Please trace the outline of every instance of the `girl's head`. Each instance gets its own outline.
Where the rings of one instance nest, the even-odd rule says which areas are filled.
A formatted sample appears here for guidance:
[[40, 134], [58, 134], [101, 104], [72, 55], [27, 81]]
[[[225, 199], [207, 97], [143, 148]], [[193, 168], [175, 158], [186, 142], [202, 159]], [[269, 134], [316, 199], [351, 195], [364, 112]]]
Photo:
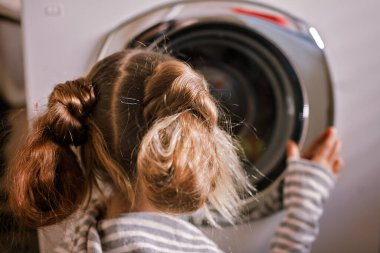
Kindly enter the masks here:
[[231, 136], [219, 127], [219, 110], [214, 99], [210, 94], [207, 83], [203, 77], [186, 64], [164, 54], [141, 50], [132, 50], [116, 53], [97, 63], [86, 77], [56, 85], [50, 96], [46, 112], [37, 119], [32, 130], [23, 146], [19, 151], [9, 172], [10, 192], [10, 205], [16, 215], [28, 225], [39, 226], [57, 223], [78, 209], [91, 194], [93, 188], [99, 182], [107, 184], [125, 195], [132, 204], [137, 196], [143, 196], [155, 207], [165, 212], [180, 213], [195, 211], [207, 203], [231, 220], [236, 214], [241, 191], [249, 189], [249, 184], [241, 167]]

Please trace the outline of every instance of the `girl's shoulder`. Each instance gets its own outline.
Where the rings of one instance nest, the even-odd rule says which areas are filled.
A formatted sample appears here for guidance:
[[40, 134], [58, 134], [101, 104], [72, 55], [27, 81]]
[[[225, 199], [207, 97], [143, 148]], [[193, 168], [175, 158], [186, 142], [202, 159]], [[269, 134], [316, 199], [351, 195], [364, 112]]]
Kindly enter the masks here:
[[106, 252], [110, 251], [127, 252], [137, 250], [140, 252], [187, 252], [191, 251], [212, 252], [221, 252], [221, 250], [196, 227], [180, 218], [175, 216], [156, 212], [138, 212], [124, 213], [114, 218], [108, 219], [103, 219], [103, 214], [105, 207], [104, 203], [97, 201], [92, 201], [88, 209], [79, 220], [73, 234], [70, 239], [62, 246], [55, 252], [90, 252], [90, 247], [98, 249], [96, 252]]

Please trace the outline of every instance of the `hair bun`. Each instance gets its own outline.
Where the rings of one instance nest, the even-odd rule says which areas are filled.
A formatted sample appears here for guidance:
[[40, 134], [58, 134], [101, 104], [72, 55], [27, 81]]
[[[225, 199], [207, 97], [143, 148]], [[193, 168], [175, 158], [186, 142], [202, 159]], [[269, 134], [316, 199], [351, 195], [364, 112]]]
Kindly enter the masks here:
[[200, 117], [208, 126], [216, 126], [218, 122], [218, 109], [214, 100], [208, 90], [208, 85], [204, 77], [196, 72], [189, 66], [182, 62], [173, 60], [161, 63], [156, 67], [154, 72], [150, 79], [146, 82], [144, 101], [145, 104], [144, 113], [145, 120], [149, 122], [185, 111], [191, 111], [193, 115]]
[[46, 115], [47, 128], [46, 129], [48, 133], [54, 141], [61, 145], [75, 145], [77, 146], [83, 144], [87, 137], [87, 126], [86, 122], [89, 115], [92, 111], [95, 105], [95, 97], [92, 85], [88, 84], [85, 79], [81, 78], [76, 80], [56, 85], [49, 98], [48, 107], [48, 112]]
[[[195, 71], [187, 64], [174, 60], [170, 60], [161, 63], [155, 68], [151, 77], [146, 81], [144, 93], [144, 118], [150, 125], [140, 144], [137, 160], [137, 181], [141, 191], [154, 207], [166, 212], [182, 213], [195, 211], [205, 205], [209, 205], [216, 210], [228, 221], [232, 223], [234, 218], [238, 216], [241, 203], [241, 193], [250, 191], [251, 187], [239, 160], [232, 137], [218, 126], [218, 119], [219, 113], [216, 101], [209, 92], [207, 83], [203, 76]], [[210, 221], [215, 224], [210, 215]]]

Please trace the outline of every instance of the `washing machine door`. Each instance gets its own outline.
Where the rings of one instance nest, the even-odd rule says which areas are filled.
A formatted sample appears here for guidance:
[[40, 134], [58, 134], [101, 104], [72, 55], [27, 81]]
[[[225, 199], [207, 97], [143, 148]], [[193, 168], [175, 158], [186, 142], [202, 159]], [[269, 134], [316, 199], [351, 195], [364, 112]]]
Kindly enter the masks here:
[[210, 85], [211, 92], [220, 101], [221, 107], [232, 123], [232, 130], [239, 141], [243, 150], [242, 160], [256, 187], [261, 191], [280, 178], [285, 167], [285, 144], [288, 139], [292, 139], [302, 145], [312, 139], [332, 123], [332, 98], [330, 81], [322, 49], [323, 45], [315, 29], [287, 14], [264, 5], [241, 1], [182, 1], [161, 6], [129, 20], [117, 27], [109, 34], [99, 55], [101, 59], [114, 52], [127, 48], [144, 47], [167, 52], [185, 61], [204, 74]]

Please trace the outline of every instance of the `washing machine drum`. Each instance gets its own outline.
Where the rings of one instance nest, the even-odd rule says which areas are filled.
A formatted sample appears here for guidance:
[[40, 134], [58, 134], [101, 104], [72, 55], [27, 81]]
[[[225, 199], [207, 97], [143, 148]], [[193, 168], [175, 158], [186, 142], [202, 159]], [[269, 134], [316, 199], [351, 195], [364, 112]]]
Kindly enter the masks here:
[[242, 160], [248, 173], [259, 190], [263, 190], [281, 176], [286, 165], [285, 147], [287, 139], [292, 139], [301, 144], [309, 142], [321, 131], [332, 123], [332, 105], [330, 80], [321, 47], [322, 43], [315, 29], [295, 18], [266, 6], [236, 1], [209, 1], [193, 2], [189, 1], [167, 4], [127, 21], [110, 33], [100, 54], [99, 58], [124, 48], [147, 47], [157, 50], [163, 50], [188, 63], [203, 74], [210, 85], [211, 92], [219, 101], [223, 112], [232, 123], [232, 130], [240, 143]]

